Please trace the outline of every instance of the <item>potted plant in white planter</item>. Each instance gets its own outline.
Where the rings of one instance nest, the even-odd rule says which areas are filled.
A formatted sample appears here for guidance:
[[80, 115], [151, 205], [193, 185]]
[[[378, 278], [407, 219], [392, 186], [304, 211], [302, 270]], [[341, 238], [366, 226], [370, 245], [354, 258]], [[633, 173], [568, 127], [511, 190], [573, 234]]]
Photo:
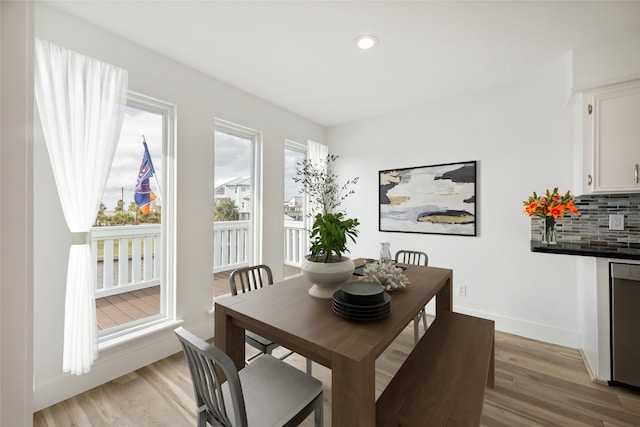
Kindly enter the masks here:
[[313, 285], [309, 291], [310, 295], [319, 298], [331, 298], [334, 292], [344, 283], [348, 281], [353, 272], [355, 266], [352, 260], [343, 254], [349, 252], [347, 245], [349, 240], [355, 243], [358, 233], [357, 227], [360, 223], [354, 218], [347, 218], [343, 212], [336, 212], [343, 200], [355, 191], [351, 187], [357, 183], [359, 178], [350, 179], [340, 186], [337, 181], [337, 177], [334, 173], [332, 167], [338, 156], [334, 155], [328, 155], [325, 160], [325, 164], [318, 166], [307, 159], [298, 164], [294, 181], [303, 184], [302, 192], [306, 193], [315, 215], [310, 234], [311, 241], [310, 252], [303, 262], [302, 267], [303, 274]]

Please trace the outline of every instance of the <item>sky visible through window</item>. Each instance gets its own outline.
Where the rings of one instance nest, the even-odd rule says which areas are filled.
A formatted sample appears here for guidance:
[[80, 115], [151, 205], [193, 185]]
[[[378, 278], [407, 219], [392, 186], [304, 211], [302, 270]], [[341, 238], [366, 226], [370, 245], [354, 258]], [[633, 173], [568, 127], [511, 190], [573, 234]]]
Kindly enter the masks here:
[[[233, 135], [216, 130], [215, 135], [215, 166], [214, 179], [216, 187], [234, 179], [240, 177], [248, 177], [252, 174], [250, 170], [251, 164], [251, 140]], [[304, 159], [304, 153], [299, 151], [285, 149], [284, 166], [284, 202], [288, 201], [293, 197], [300, 194], [300, 185], [295, 183], [292, 178], [295, 176], [297, 164]]]
[[[118, 144], [103, 195], [101, 199], [108, 212], [113, 212], [119, 200], [123, 199], [125, 211], [134, 200], [134, 194], [138, 173], [144, 152], [143, 135], [148, 147], [156, 172], [155, 176], [151, 181], [152, 190], [160, 197], [161, 193], [157, 183], [162, 183], [163, 115], [127, 105]], [[215, 148], [214, 181], [217, 186], [239, 177], [250, 177], [252, 173], [252, 163], [253, 142], [251, 138], [238, 136], [216, 130], [215, 135]], [[284, 194], [285, 202], [300, 194], [300, 185], [293, 182], [298, 163], [304, 159], [304, 152], [286, 148], [284, 152]]]
[[[127, 106], [120, 138], [102, 200], [108, 211], [113, 211], [117, 204], [118, 200], [123, 199], [125, 211], [133, 200], [133, 196], [139, 169], [143, 154], [142, 135], [146, 139], [156, 173], [155, 179], [151, 180], [152, 190], [159, 196], [158, 184], [162, 182], [162, 115]], [[251, 140], [217, 131], [215, 138], [216, 144], [214, 180], [216, 186], [238, 177], [250, 177]], [[300, 185], [293, 181], [298, 163], [304, 159], [304, 153], [296, 150], [285, 149], [284, 166], [284, 202], [288, 201], [293, 197], [300, 194]]]
[[251, 177], [251, 140], [219, 131], [215, 131], [215, 152], [214, 179], [216, 187], [239, 177]]
[[121, 134], [109, 176], [101, 202], [106, 206], [107, 211], [113, 211], [117, 204], [118, 200], [123, 199], [124, 203], [124, 209], [127, 210], [130, 203], [134, 201], [134, 191], [137, 181], [137, 176], [144, 152], [142, 138], [144, 134], [156, 174], [151, 180], [151, 187], [158, 197], [160, 196], [158, 185], [162, 180], [162, 115], [127, 106], [125, 110], [125, 114]]
[[304, 152], [289, 149], [285, 149], [284, 168], [285, 175], [284, 178], [284, 189], [285, 203], [295, 196], [302, 195], [300, 191], [302, 187], [301, 184], [293, 182], [293, 178], [296, 174], [297, 164], [304, 160], [305, 156]]

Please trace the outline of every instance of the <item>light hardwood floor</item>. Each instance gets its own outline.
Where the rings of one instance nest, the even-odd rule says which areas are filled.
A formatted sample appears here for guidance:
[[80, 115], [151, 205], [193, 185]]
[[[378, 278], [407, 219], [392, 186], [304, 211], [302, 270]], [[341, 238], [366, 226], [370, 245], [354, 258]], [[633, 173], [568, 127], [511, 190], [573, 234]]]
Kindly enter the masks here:
[[[481, 425], [502, 427], [533, 426], [640, 426], [640, 393], [592, 382], [577, 350], [531, 340], [497, 331], [496, 338], [495, 366], [496, 370], [495, 389], [487, 389]], [[54, 427], [63, 426], [170, 426], [175, 427], [196, 425], [192, 387], [184, 357], [179, 353], [34, 414], [34, 425]], [[377, 361], [376, 386], [378, 396], [411, 350], [413, 342], [413, 331], [411, 323]], [[330, 407], [330, 370], [313, 363], [313, 373], [324, 383], [325, 409], [325, 426], [331, 426]], [[296, 354], [286, 360], [300, 369], [305, 370], [305, 359]], [[312, 417], [304, 421], [303, 426], [313, 426]]]

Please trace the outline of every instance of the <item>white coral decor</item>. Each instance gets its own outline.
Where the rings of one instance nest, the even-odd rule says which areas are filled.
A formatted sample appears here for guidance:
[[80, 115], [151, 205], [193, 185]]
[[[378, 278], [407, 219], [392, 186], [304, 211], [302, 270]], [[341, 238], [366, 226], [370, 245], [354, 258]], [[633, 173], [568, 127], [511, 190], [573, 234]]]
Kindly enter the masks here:
[[402, 272], [403, 270], [392, 263], [371, 263], [366, 265], [363, 271], [363, 276], [359, 277], [359, 281], [378, 283], [384, 287], [385, 291], [390, 291], [407, 287], [409, 284], [409, 280]]

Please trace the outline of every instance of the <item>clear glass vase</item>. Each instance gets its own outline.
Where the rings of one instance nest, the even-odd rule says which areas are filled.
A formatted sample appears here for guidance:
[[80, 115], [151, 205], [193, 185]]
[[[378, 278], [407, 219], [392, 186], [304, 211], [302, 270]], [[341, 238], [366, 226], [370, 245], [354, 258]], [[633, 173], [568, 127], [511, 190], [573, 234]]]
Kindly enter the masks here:
[[382, 244], [381, 242], [380, 257], [380, 263], [387, 263], [392, 261], [391, 256], [390, 245], [391, 244], [387, 242], [383, 242]]
[[555, 226], [555, 218], [551, 217], [547, 217], [543, 219], [542, 238], [542, 242], [549, 245], [557, 244], [557, 236]]

